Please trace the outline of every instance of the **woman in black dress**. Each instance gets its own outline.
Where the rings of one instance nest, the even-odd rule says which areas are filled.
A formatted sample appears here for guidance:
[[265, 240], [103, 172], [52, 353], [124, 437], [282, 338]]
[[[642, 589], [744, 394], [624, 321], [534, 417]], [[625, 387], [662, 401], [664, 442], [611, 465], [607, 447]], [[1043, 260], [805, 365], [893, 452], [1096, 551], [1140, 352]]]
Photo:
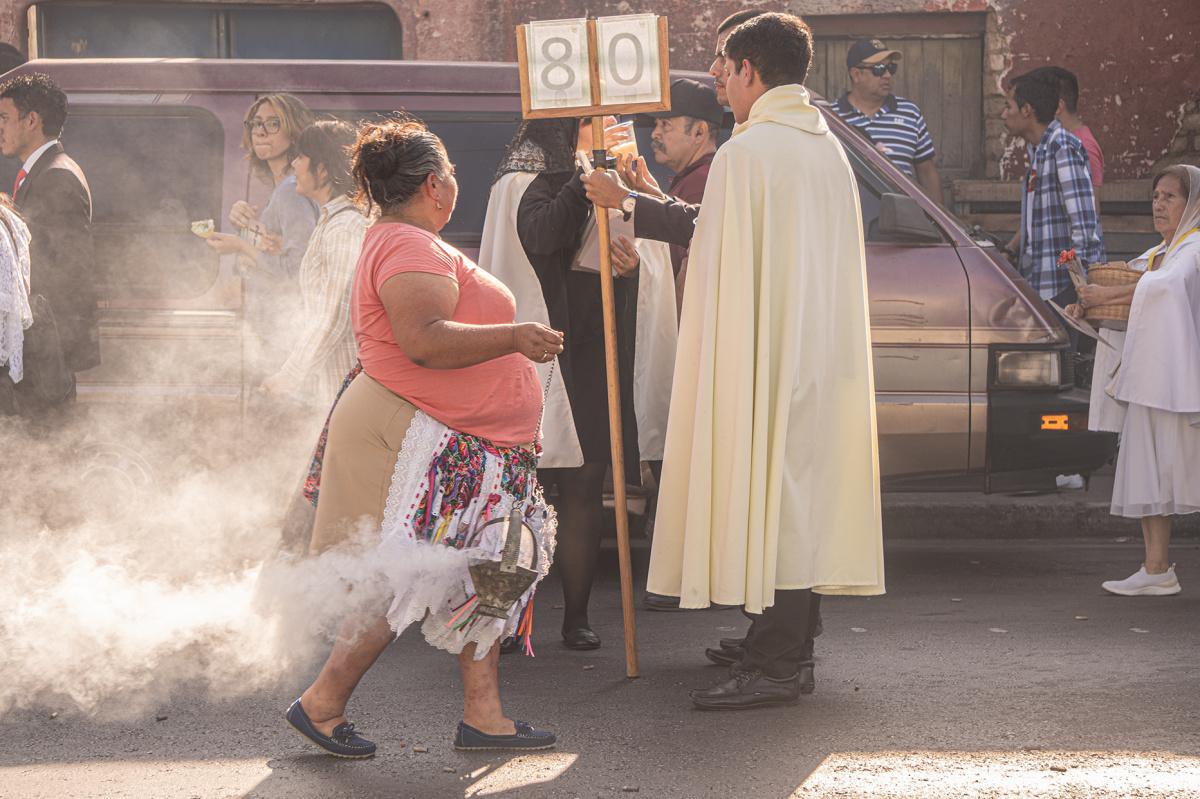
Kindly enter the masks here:
[[[545, 486], [555, 486], [560, 526], [555, 563], [563, 584], [565, 612], [562, 627], [563, 643], [571, 649], [596, 649], [601, 643], [588, 619], [589, 598], [598, 563], [603, 525], [603, 483], [611, 461], [602, 307], [599, 274], [573, 268], [593, 211], [576, 171], [575, 150], [591, 150], [591, 126], [586, 119], [582, 125], [568, 118], [526, 122], [509, 148], [496, 179], [512, 172], [537, 173], [519, 200], [516, 225], [520, 245], [538, 277], [551, 327], [565, 334], [564, 351], [558, 359], [584, 464], [578, 467], [541, 469], [538, 476]], [[637, 280], [619, 279], [615, 285], [626, 463], [638, 464], [637, 435], [632, 389], [634, 329], [637, 298]], [[622, 278], [635, 276], [639, 261], [635, 250], [619, 246], [613, 249], [614, 266]]]

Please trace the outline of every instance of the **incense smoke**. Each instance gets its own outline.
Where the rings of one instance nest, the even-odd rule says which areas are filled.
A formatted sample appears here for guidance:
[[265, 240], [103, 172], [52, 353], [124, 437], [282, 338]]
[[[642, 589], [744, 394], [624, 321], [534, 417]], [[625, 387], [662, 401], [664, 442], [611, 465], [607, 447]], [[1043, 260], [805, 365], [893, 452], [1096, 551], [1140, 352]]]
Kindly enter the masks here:
[[[366, 545], [312, 559], [276, 554], [285, 504], [294, 494], [322, 419], [313, 413], [290, 437], [279, 437], [280, 425], [266, 425], [270, 438], [221, 428], [215, 415], [188, 416], [123, 407], [116, 418], [101, 408], [79, 408], [78, 418], [66, 428], [32, 429], [24, 419], [0, 419], [0, 437], [6, 457], [0, 468], [0, 670], [0, 718], [16, 709], [37, 707], [115, 717], [137, 716], [166, 701], [176, 688], [203, 686], [213, 698], [238, 696], [277, 684], [283, 676], [303, 681], [316, 660], [328, 651], [330, 636], [346, 614], [378, 612], [384, 579]], [[378, 531], [363, 527], [364, 541]]]

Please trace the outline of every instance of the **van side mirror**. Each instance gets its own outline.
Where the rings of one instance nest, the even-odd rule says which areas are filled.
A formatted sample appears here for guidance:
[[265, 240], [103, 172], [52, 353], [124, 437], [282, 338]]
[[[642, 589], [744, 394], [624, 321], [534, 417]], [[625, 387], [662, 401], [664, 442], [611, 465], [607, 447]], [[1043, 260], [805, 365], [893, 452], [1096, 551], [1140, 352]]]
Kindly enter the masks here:
[[906, 195], [891, 193], [883, 193], [881, 199], [878, 232], [883, 237], [920, 241], [941, 242], [944, 238], [936, 227], [914, 199]]

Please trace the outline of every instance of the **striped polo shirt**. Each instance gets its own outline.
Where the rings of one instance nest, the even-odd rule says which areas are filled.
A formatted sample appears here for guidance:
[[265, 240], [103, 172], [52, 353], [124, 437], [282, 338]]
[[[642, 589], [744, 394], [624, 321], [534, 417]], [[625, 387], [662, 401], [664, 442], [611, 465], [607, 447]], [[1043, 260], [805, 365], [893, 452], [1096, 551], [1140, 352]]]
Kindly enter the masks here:
[[848, 98], [848, 93], [844, 93], [832, 107], [843, 120], [865, 132], [873, 143], [882, 148], [895, 166], [910, 177], [915, 176], [915, 165], [933, 158], [936, 153], [923, 116], [918, 106], [910, 101], [893, 95], [888, 97], [884, 104], [874, 116], [868, 117], [852, 105]]

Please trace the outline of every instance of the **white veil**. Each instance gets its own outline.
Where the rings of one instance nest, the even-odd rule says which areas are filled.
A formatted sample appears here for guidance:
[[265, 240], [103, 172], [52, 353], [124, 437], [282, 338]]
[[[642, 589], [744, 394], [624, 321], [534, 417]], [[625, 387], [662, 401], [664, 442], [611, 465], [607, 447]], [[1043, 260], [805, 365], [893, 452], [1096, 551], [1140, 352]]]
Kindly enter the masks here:
[[23, 379], [23, 359], [24, 331], [29, 328], [33, 320], [29, 299], [30, 269], [29, 240], [30, 236], [28, 229], [19, 216], [6, 208], [0, 207], [0, 214], [3, 218], [0, 222], [0, 369], [6, 364], [10, 378], [15, 384]]
[[1188, 172], [1190, 188], [1186, 205], [1180, 222], [1171, 241], [1168, 245], [1167, 250], [1173, 250], [1176, 244], [1190, 231], [1200, 225], [1200, 167], [1185, 164], [1181, 167]]

